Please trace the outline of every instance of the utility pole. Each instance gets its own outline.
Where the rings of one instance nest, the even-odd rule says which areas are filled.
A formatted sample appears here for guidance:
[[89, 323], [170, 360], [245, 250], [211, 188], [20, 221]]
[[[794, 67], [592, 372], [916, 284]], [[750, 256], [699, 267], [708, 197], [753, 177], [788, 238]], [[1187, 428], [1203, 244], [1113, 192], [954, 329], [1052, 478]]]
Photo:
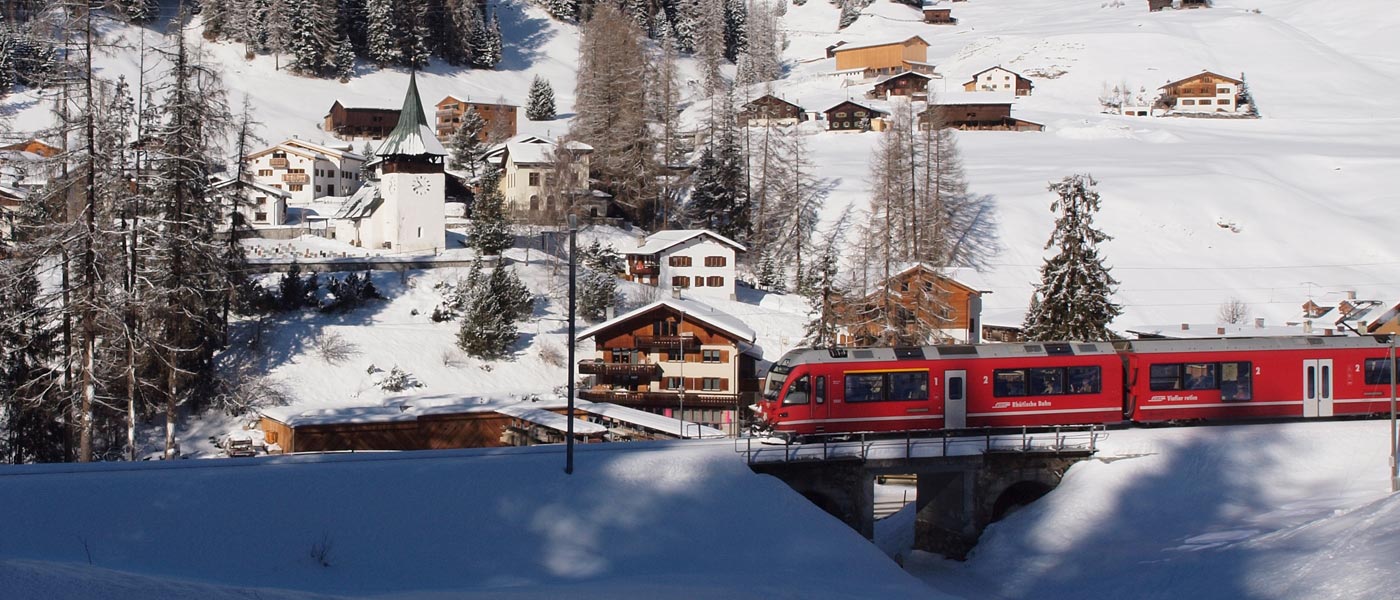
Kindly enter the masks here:
[[567, 412], [566, 461], [565, 474], [573, 474], [574, 440], [575, 370], [576, 318], [576, 237], [578, 229], [578, 220], [576, 215], [571, 212], [567, 217], [569, 233], [569, 282], [568, 311], [567, 386]]

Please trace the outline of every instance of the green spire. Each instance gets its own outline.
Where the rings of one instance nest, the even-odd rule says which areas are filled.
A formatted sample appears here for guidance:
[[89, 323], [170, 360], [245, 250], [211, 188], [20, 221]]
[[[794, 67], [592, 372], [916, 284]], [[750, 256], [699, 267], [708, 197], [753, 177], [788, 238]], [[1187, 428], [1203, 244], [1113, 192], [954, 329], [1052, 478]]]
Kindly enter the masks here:
[[438, 140], [428, 124], [416, 83], [416, 72], [411, 72], [408, 88], [397, 124], [380, 148], [376, 155], [386, 157], [397, 155], [412, 156], [430, 155], [446, 156], [447, 152]]

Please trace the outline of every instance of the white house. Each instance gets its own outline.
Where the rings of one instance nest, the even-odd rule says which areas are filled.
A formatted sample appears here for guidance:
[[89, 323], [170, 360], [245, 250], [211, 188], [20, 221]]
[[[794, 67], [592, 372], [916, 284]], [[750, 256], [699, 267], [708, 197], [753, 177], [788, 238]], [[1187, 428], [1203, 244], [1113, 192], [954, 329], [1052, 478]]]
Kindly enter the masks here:
[[1238, 99], [1242, 91], [1243, 81], [1207, 71], [1181, 80], [1168, 83], [1159, 89], [1163, 90], [1162, 100], [1173, 112], [1196, 113], [1233, 113], [1239, 110]]
[[285, 190], [291, 194], [289, 201], [294, 204], [305, 204], [324, 196], [350, 196], [362, 185], [360, 172], [366, 158], [347, 149], [331, 147], [293, 138], [245, 157], [254, 182], [273, 188]]
[[746, 247], [726, 237], [707, 230], [669, 230], [655, 233], [641, 240], [639, 246], [626, 252], [629, 279], [675, 293], [683, 293], [684, 297], [735, 299], [736, 253], [746, 251]]
[[359, 188], [334, 217], [335, 238], [355, 245], [401, 253], [437, 252], [445, 248], [445, 180], [443, 160], [447, 153], [428, 124], [416, 85], [416, 76], [412, 75], [398, 123], [377, 151], [378, 160], [371, 164], [372, 180]]
[[287, 208], [287, 201], [290, 197], [290, 192], [252, 181], [240, 181], [233, 179], [222, 179], [209, 186], [220, 198], [221, 210], [226, 220], [230, 212], [235, 210], [243, 215], [243, 222], [250, 225], [279, 226], [286, 224]]
[[[507, 141], [499, 154], [503, 173], [500, 186], [507, 210], [531, 220], [554, 218], [571, 205], [590, 200], [588, 175], [593, 148], [581, 142], [567, 141], [560, 145], [557, 141], [531, 136]], [[594, 216], [600, 216], [594, 206]]]
[[1031, 95], [1033, 84], [1029, 79], [1000, 66], [995, 66], [973, 75], [972, 80], [964, 83], [964, 91], [971, 92], [985, 92], [989, 91], [1006, 92], [1013, 92], [1017, 96], [1024, 96]]

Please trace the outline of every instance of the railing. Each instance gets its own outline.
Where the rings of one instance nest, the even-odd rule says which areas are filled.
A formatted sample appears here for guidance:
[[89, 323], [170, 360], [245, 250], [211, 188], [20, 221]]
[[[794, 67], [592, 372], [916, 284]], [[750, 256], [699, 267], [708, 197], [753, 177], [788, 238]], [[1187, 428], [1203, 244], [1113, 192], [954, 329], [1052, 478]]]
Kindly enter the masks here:
[[290, 184], [306, 184], [310, 183], [310, 175], [305, 173], [288, 173], [283, 175], [283, 182]]
[[633, 263], [632, 268], [632, 273], [639, 275], [654, 275], [658, 273], [659, 269], [659, 263]]
[[668, 348], [681, 348], [683, 347], [694, 348], [700, 346], [698, 338], [691, 336], [669, 335], [660, 336], [656, 335], [644, 335], [635, 337], [637, 347]]
[[763, 437], [747, 436], [735, 439], [735, 451], [745, 455], [748, 464], [805, 461], [933, 458], [968, 456], [998, 452], [1041, 453], [1096, 453], [1098, 441], [1108, 436], [1103, 426], [1073, 426], [1046, 428], [1023, 428], [1019, 431], [1003, 429], [910, 431], [900, 434], [878, 433], [829, 434], [808, 436], [800, 443], [792, 437]]
[[[664, 408], [678, 407], [681, 394], [677, 391], [656, 391], [582, 390], [577, 393], [582, 398], [589, 401], [608, 402], [629, 406], [640, 406]], [[687, 391], [684, 395], [684, 406], [691, 408], [733, 408], [739, 400], [738, 394]]]
[[463, 112], [455, 108], [450, 108], [446, 109], [436, 110], [435, 115], [437, 118], [448, 117], [460, 117]]
[[660, 375], [661, 369], [659, 365], [650, 363], [610, 363], [584, 360], [579, 362], [578, 369], [579, 373], [584, 374], [605, 375], [644, 376], [654, 379]]
[[289, 165], [289, 158], [271, 158], [269, 162], [272, 168], [287, 168]]

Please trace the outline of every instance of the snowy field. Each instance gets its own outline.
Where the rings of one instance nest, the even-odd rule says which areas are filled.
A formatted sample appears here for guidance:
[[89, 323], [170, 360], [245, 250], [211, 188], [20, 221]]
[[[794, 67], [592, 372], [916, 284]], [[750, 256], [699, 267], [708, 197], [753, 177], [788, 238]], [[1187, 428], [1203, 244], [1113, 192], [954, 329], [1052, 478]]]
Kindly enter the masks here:
[[0, 521], [0, 586], [6, 597], [123, 600], [362, 597], [413, 599], [462, 598], [966, 598], [1103, 598], [1294, 599], [1391, 597], [1400, 580], [1400, 496], [1387, 495], [1387, 423], [1379, 420], [1112, 431], [1097, 458], [1072, 467], [1059, 489], [989, 528], [968, 562], [958, 563], [908, 550], [908, 510], [878, 524], [881, 551], [771, 477], [751, 473], [729, 441], [579, 445], [575, 475], [564, 476], [561, 447], [307, 456], [165, 463], [21, 466], [0, 471], [0, 502], [12, 517]]

